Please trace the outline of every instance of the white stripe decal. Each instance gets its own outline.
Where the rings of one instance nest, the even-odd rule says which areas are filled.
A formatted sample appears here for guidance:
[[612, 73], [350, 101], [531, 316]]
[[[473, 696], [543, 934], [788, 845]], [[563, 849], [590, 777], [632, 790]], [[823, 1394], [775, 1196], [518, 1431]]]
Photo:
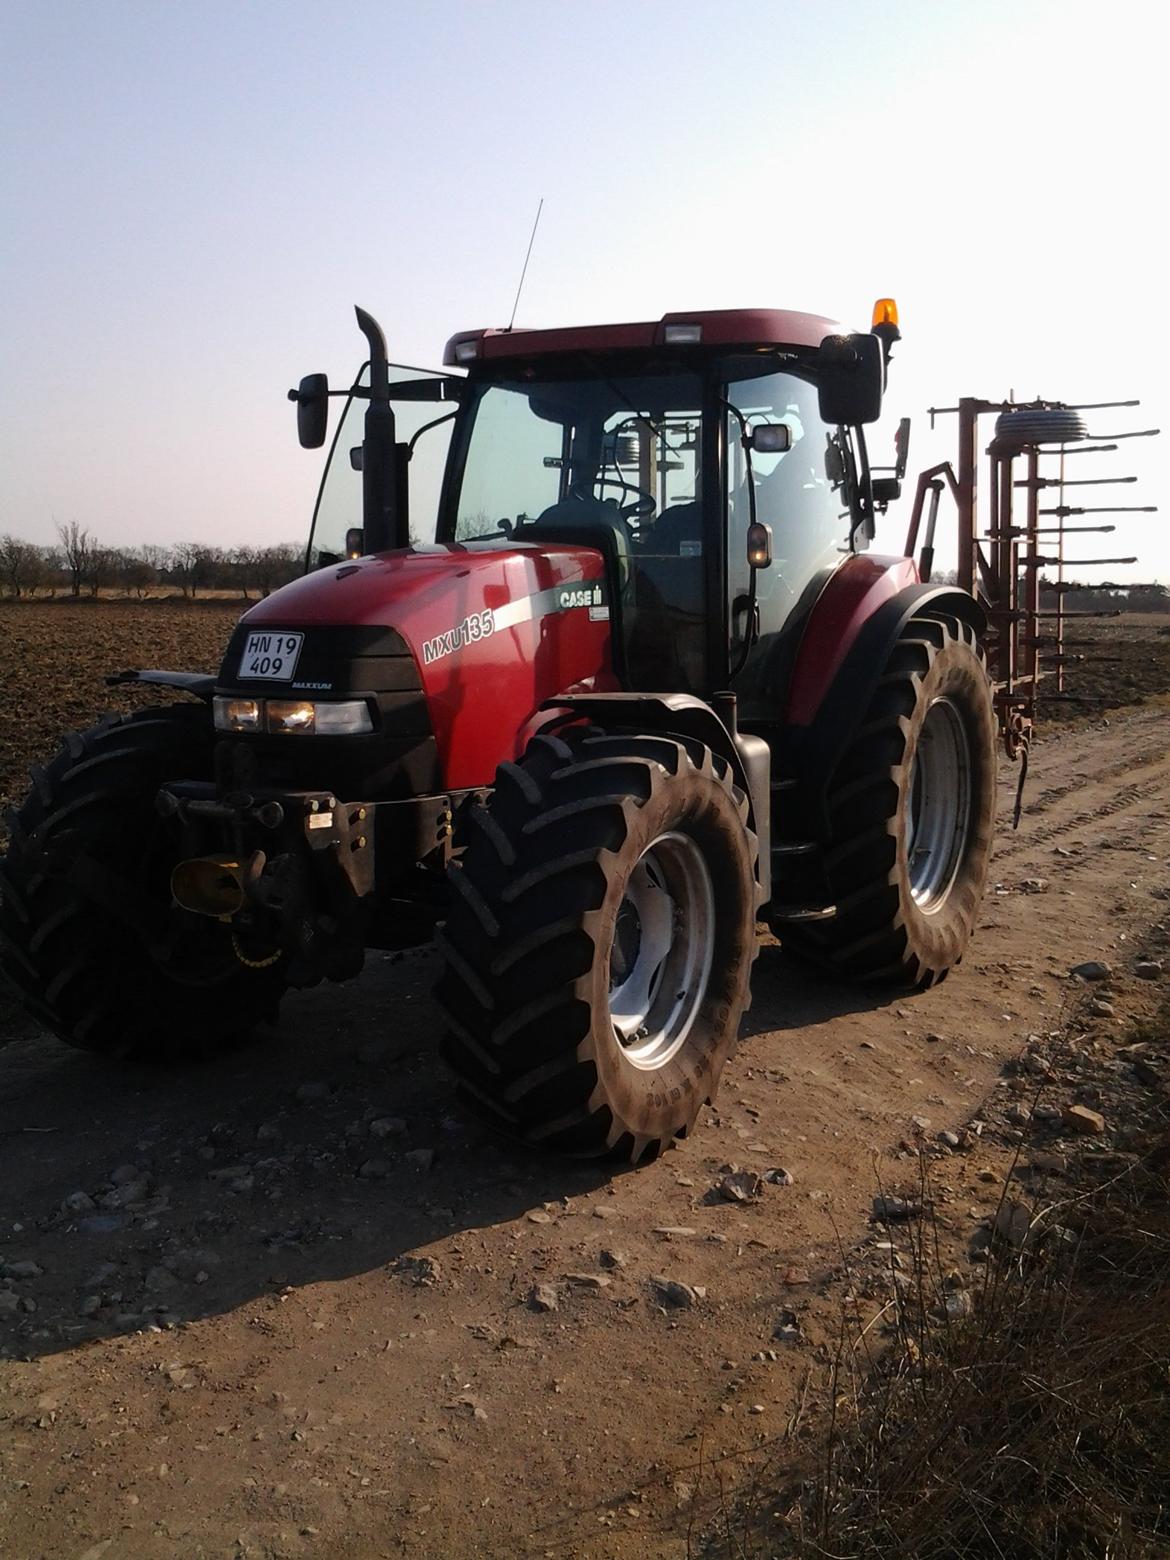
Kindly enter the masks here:
[[584, 582], [553, 587], [507, 603], [499, 608], [472, 613], [454, 628], [423, 643], [422, 654], [424, 666], [443, 659], [470, 644], [521, 624], [560, 611], [588, 608], [591, 621], [607, 621], [609, 613], [605, 585], [600, 582]]

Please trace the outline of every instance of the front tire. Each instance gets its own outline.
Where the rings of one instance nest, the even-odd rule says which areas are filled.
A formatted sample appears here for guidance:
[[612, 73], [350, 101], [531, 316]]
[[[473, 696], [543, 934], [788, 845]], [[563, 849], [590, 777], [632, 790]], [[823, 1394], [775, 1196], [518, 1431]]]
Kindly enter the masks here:
[[280, 963], [258, 961], [252, 969], [238, 958], [230, 932], [217, 922], [171, 908], [170, 870], [181, 853], [177, 828], [154, 811], [155, 794], [167, 780], [212, 778], [213, 733], [207, 709], [183, 703], [109, 718], [85, 733], [73, 733], [46, 767], [32, 770], [33, 788], [20, 807], [8, 815], [9, 851], [0, 861], [0, 967], [26, 1009], [65, 1043], [120, 1059], [175, 1060], [214, 1054], [241, 1040], [262, 1018], [274, 1017], [285, 983]]
[[777, 926], [782, 942], [850, 979], [927, 987], [942, 979], [962, 958], [980, 909], [993, 842], [996, 768], [996, 724], [989, 679], [974, 630], [955, 617], [913, 617], [897, 643], [828, 792], [830, 836], [825, 853], [826, 873], [837, 917], [805, 926]]
[[440, 942], [447, 963], [436, 992], [450, 1022], [444, 1051], [468, 1103], [499, 1128], [550, 1151], [642, 1162], [690, 1130], [703, 1104], [712, 1098], [749, 998], [750, 972], [756, 949], [756, 840], [748, 825], [748, 804], [727, 763], [702, 746], [667, 737], [608, 735], [589, 728], [533, 739], [520, 764], [503, 764], [489, 805], [473, 814], [466, 851], [451, 873], [452, 905]]

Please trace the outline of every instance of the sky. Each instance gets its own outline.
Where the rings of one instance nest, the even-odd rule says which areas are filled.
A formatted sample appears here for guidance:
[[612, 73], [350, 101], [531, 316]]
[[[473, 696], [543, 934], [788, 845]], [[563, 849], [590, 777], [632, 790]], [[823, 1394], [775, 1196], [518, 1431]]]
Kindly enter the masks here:
[[[525, 1], [201, 0], [146, 4], [139, 0], [0, 2], [0, 532], [51, 543], [57, 524], [77, 521], [110, 546], [185, 540], [262, 545], [306, 536], [323, 454], [299, 449], [287, 388], [313, 369], [345, 383], [363, 354], [351, 311], [358, 302], [381, 319], [394, 361], [438, 367], [446, 338], [459, 329], [507, 323], [538, 199], [545, 204], [516, 324], [533, 326], [655, 318], [668, 311], [767, 306], [808, 310], [866, 329], [875, 297], [897, 297], [903, 322], [882, 423], [870, 435], [873, 460], [890, 459], [897, 418], [913, 417], [911, 470], [954, 455], [954, 419], [930, 435], [925, 409], [960, 397], [1142, 398], [1139, 411], [1092, 415], [1094, 432], [1165, 424], [1165, 162], [1169, 139], [1160, 8], [1151, 3], [915, 0], [620, 0], [573, 6]], [[1084, 538], [1079, 556], [1141, 554], [1138, 567], [1085, 570], [1082, 577], [1170, 579], [1166, 516], [1118, 516], [1116, 537]], [[1141, 476], [1115, 502], [1161, 503], [1170, 457], [1165, 439], [1134, 441], [1093, 473]], [[900, 552], [910, 502], [904, 499], [879, 531], [879, 546]]]

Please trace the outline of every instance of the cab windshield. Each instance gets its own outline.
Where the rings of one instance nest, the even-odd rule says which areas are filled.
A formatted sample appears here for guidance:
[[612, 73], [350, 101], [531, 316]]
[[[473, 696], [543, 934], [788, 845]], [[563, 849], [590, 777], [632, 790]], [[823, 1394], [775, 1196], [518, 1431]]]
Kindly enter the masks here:
[[451, 540], [462, 541], [511, 534], [517, 528], [540, 520], [552, 507], [573, 502], [600, 519], [618, 515], [636, 532], [678, 504], [698, 502], [702, 384], [697, 374], [651, 375], [647, 374], [536, 382], [527, 379], [497, 381], [477, 387], [470, 410], [472, 433], [466, 448]]

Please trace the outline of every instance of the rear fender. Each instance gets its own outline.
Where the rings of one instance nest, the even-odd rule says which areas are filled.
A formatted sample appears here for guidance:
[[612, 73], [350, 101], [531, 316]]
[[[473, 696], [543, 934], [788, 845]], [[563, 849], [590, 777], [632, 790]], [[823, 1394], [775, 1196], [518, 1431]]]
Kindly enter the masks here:
[[[890, 593], [884, 592], [858, 624], [843, 655], [837, 659], [826, 687], [823, 678], [806, 677], [799, 703], [791, 695], [783, 742], [786, 758], [800, 784], [801, 795], [816, 814], [806, 821], [820, 835], [827, 827], [826, 794], [837, 766], [861, 723], [893, 649], [913, 616], [953, 616], [981, 633], [986, 629], [986, 615], [973, 597], [954, 586], [914, 583]], [[796, 693], [802, 667], [799, 660], [791, 692]], [[820, 684], [819, 702], [812, 707], [809, 695]], [[806, 633], [802, 656], [810, 636]]]
[[530, 735], [567, 717], [584, 717], [602, 727], [697, 740], [730, 763], [738, 786], [749, 799], [749, 822], [759, 841], [757, 876], [766, 903], [771, 894], [771, 812], [770, 803], [771, 757], [767, 743], [758, 736], [731, 732], [711, 704], [688, 694], [602, 693], [559, 696], [542, 706], [530, 728]]

